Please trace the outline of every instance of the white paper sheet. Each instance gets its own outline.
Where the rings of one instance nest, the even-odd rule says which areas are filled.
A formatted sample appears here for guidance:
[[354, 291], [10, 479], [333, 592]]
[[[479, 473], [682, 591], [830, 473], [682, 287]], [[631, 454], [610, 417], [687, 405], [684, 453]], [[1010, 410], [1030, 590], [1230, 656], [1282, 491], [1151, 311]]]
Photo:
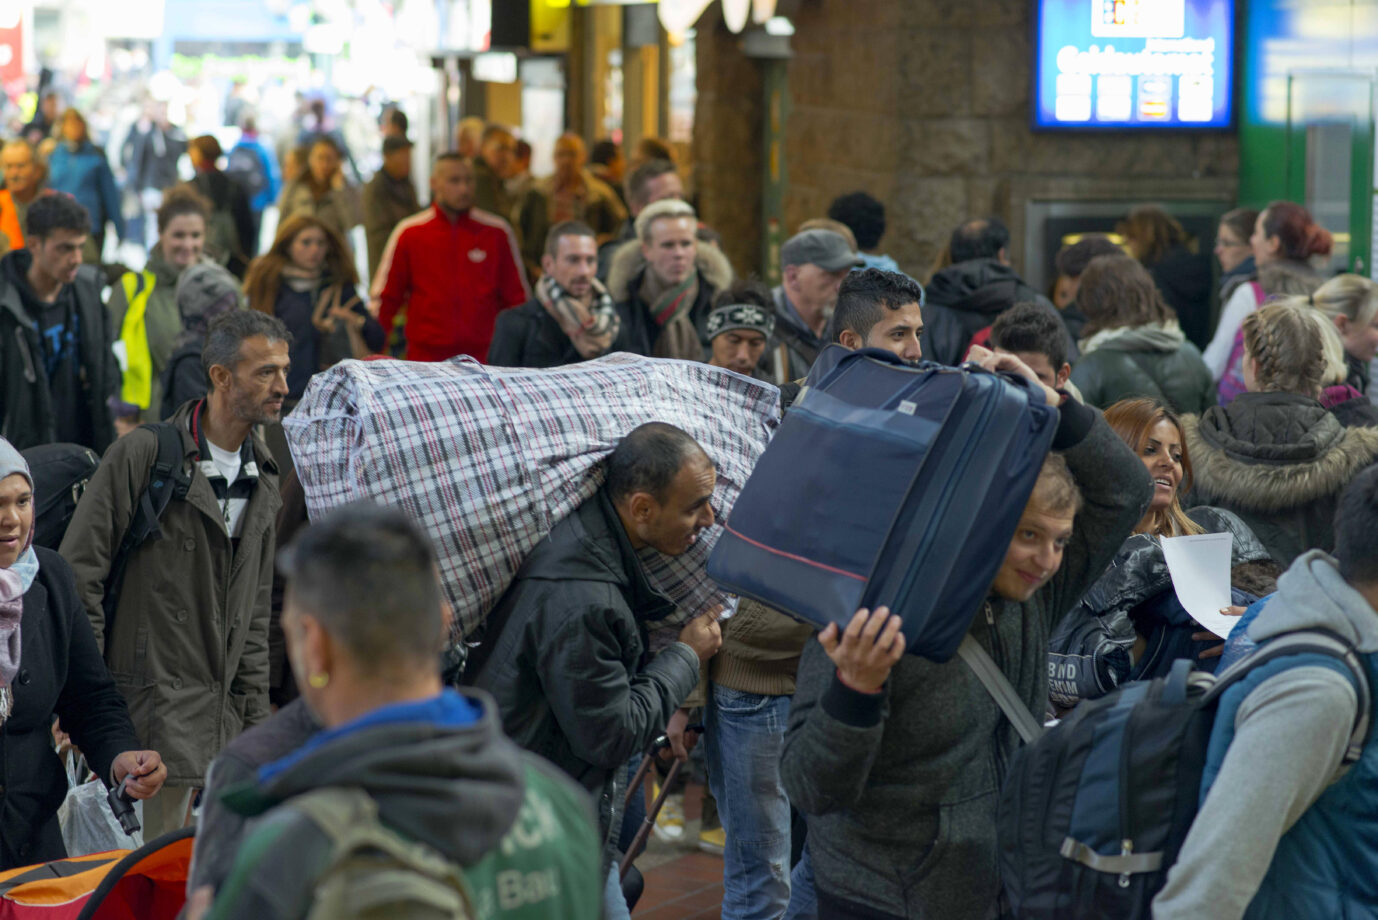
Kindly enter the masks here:
[[1239, 621], [1238, 617], [1223, 615], [1218, 611], [1231, 605], [1230, 579], [1232, 554], [1232, 533], [1223, 533], [1160, 538], [1177, 597], [1188, 613], [1207, 630], [1224, 639]]

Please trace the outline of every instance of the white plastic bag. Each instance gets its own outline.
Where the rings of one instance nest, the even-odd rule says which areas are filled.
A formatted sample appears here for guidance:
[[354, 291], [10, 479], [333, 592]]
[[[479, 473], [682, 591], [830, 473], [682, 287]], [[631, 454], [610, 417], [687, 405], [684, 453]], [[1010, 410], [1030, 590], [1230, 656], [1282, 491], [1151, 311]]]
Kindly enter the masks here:
[[[143, 833], [139, 831], [132, 835], [125, 834], [107, 802], [107, 790], [104, 784], [89, 771], [83, 758], [68, 750], [64, 757], [69, 781], [69, 791], [58, 812], [63, 839], [69, 858], [112, 850], [133, 850], [143, 845]], [[142, 802], [134, 802], [135, 811], [142, 825]]]

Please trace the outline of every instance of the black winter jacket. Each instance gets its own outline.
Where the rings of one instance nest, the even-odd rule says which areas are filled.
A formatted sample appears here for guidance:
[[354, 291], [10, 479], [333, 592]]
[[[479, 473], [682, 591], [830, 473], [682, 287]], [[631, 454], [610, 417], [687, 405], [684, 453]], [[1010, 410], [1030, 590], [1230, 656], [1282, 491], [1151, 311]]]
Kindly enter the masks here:
[[69, 787], [63, 764], [54, 751], [50, 729], [54, 714], [86, 757], [93, 771], [109, 784], [112, 762], [120, 753], [141, 748], [124, 701], [106, 668], [78, 593], [71, 568], [57, 552], [35, 546], [40, 568], [36, 579], [23, 598], [20, 669], [14, 682], [14, 711], [0, 730], [0, 870], [66, 857], [56, 813]]
[[1086, 350], [1074, 365], [1071, 378], [1087, 403], [1103, 409], [1125, 398], [1150, 397], [1165, 402], [1178, 413], [1198, 414], [1215, 403], [1216, 384], [1197, 347], [1184, 339], [1181, 330], [1171, 324], [1167, 327], [1153, 325], [1107, 330], [1083, 345], [1096, 344], [1094, 350]]
[[249, 263], [257, 254], [258, 249], [253, 216], [247, 193], [240, 184], [222, 170], [200, 171], [189, 185], [210, 201], [213, 209], [212, 222], [228, 216], [233, 239], [215, 239], [216, 234], [211, 234], [213, 243], [230, 247], [232, 251], [221, 251], [211, 253], [238, 278], [243, 278]]
[[[926, 289], [927, 302], [923, 310], [924, 326], [921, 341], [924, 358], [948, 365], [954, 365], [962, 361], [973, 335], [992, 324], [999, 315], [1016, 303], [1028, 301], [1042, 303], [1055, 310], [1049, 300], [1019, 278], [1012, 268], [991, 257], [958, 263], [941, 270], [934, 275]], [[1069, 354], [1075, 355], [1075, 345], [1069, 337]]]
[[168, 419], [186, 402], [203, 398], [209, 393], [209, 381], [201, 359], [203, 349], [202, 342], [197, 341], [182, 346], [173, 352], [162, 374], [161, 381], [163, 394], [159, 418]]
[[[1160, 541], [1146, 532], [1129, 536], [1110, 566], [1059, 625], [1049, 645], [1050, 701], [1061, 709], [1069, 709], [1081, 700], [1098, 698], [1126, 681], [1161, 676], [1175, 658], [1192, 658], [1199, 669], [1213, 671], [1218, 658], [1198, 659], [1200, 652], [1220, 644], [1219, 640], [1195, 642], [1190, 635], [1200, 631], [1177, 599]], [[1232, 566], [1269, 560], [1268, 551], [1238, 516], [1218, 508], [1203, 506], [1191, 509], [1187, 515], [1208, 533], [1232, 533]], [[1140, 635], [1148, 641], [1140, 661], [1131, 664], [1130, 650]], [[1238, 591], [1232, 602], [1245, 606], [1256, 597]]]
[[[0, 434], [18, 450], [57, 441], [54, 409], [38, 326], [16, 286], [26, 274], [33, 255], [26, 250], [15, 250], [0, 260]], [[59, 297], [75, 299], [79, 333], [78, 353], [80, 362], [83, 405], [89, 414], [93, 438], [87, 446], [102, 455], [116, 436], [107, 400], [118, 393], [122, 377], [113, 353], [110, 319], [101, 301], [97, 270], [82, 266], [74, 283], [64, 287]]]
[[[491, 366], [530, 368], [550, 368], [583, 362], [583, 358], [558, 323], [538, 300], [534, 298], [526, 303], [498, 313], [493, 338], [489, 347], [487, 362]], [[631, 329], [633, 320], [628, 312], [630, 304], [624, 303], [617, 306], [622, 321], [618, 334], [608, 352], [631, 351]]]
[[[1011, 758], [1020, 742], [1014, 729], [966, 663], [957, 658], [941, 664], [906, 653], [878, 695], [859, 694], [842, 684], [820, 643], [810, 641], [801, 660], [781, 762], [781, 779], [792, 804], [808, 816], [810, 851], [819, 893], [901, 917], [983, 920], [996, 915], [1000, 889], [995, 824], [997, 797]], [[970, 627], [969, 635], [986, 649], [1033, 712], [1044, 712], [1048, 696], [1047, 650], [1051, 630], [1100, 574], [1139, 520], [1152, 495], [1147, 469], [1093, 409], [1069, 402], [1064, 408], [1055, 445], [1067, 447], [1064, 456], [1086, 499], [1057, 573], [1023, 604], [992, 596]]]
[[521, 746], [550, 760], [597, 796], [601, 831], [605, 834], [620, 821], [615, 779], [633, 755], [645, 750], [664, 729], [671, 715], [691, 693], [699, 678], [699, 656], [686, 644], [675, 642], [653, 657], [648, 654], [645, 621], [663, 619], [674, 609], [671, 600], [651, 587], [609, 498], [602, 489], [561, 522], [527, 557], [514, 581], [488, 618], [498, 630], [475, 684], [496, 697], [506, 733]]
[[1357, 473], [1378, 459], [1378, 429], [1362, 427], [1346, 428], [1314, 398], [1290, 393], [1260, 392], [1243, 394], [1226, 407], [1212, 407], [1200, 417], [1190, 416], [1183, 419], [1188, 450], [1193, 460], [1194, 476], [1191, 504], [1211, 504], [1234, 512], [1252, 529], [1278, 564], [1286, 567], [1301, 553], [1314, 548], [1331, 551], [1334, 543], [1333, 521], [1338, 495]]
[[1172, 307], [1187, 338], [1199, 349], [1209, 344], [1213, 333], [1211, 302], [1213, 290], [1212, 268], [1209, 254], [1192, 253], [1186, 246], [1178, 245], [1167, 251], [1159, 261], [1145, 265], [1166, 303]]

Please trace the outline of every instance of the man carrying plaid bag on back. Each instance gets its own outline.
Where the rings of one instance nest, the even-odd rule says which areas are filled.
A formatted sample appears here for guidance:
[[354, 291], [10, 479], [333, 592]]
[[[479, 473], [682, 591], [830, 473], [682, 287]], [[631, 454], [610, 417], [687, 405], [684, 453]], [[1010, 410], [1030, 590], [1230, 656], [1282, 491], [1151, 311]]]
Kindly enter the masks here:
[[[647, 660], [643, 624], [670, 616], [674, 603], [651, 586], [636, 551], [648, 546], [673, 557], [688, 551], [715, 518], [710, 503], [716, 481], [715, 466], [695, 440], [675, 426], [649, 422], [624, 437], [609, 459], [606, 484], [553, 529], [529, 556], [488, 619], [495, 632], [487, 655], [477, 667], [476, 685], [495, 695], [508, 736], [524, 747], [551, 760], [596, 796], [603, 840], [619, 822], [617, 777], [632, 756], [648, 747], [698, 682], [700, 665], [717, 651], [721, 638], [714, 610], [686, 624], [675, 643]], [[629, 918], [614, 864], [609, 873], [605, 899], [606, 917]]]

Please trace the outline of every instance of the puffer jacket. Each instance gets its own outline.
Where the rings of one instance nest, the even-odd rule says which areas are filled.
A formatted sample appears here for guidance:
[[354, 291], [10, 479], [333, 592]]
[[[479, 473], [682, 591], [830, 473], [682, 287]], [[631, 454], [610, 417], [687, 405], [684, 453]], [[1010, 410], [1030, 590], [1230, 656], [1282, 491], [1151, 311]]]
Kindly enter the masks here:
[[[1101, 697], [1126, 681], [1156, 677], [1164, 663], [1184, 656], [1196, 659], [1200, 652], [1219, 644], [1219, 640], [1195, 642], [1190, 634], [1200, 631], [1177, 599], [1160, 542], [1150, 534], [1133, 534], [1124, 543], [1112, 564], [1057, 627], [1049, 644], [1050, 701], [1060, 709], [1070, 709], [1082, 700]], [[1204, 506], [1191, 509], [1187, 515], [1207, 533], [1229, 532], [1233, 536], [1232, 567], [1271, 559], [1265, 547], [1238, 516], [1218, 508]], [[1146, 638], [1147, 646], [1137, 664], [1131, 661], [1130, 650], [1139, 636]], [[1236, 588], [1232, 602], [1246, 607], [1256, 597]], [[1218, 658], [1198, 659], [1198, 666], [1212, 671]]]
[[1150, 325], [1103, 330], [1082, 343], [1082, 354], [1073, 369], [1071, 379], [1088, 403], [1103, 409], [1125, 398], [1150, 397], [1166, 403], [1177, 412], [1198, 414], [1214, 403], [1214, 383], [1197, 347], [1186, 340], [1179, 324], [1172, 322], [1164, 325]]
[[[1016, 303], [1029, 301], [1043, 304], [1053, 309], [1051, 302], [1019, 277], [1010, 266], [990, 257], [957, 263], [935, 273], [926, 289], [926, 303], [922, 311], [925, 325], [920, 339], [925, 359], [953, 366], [962, 360], [974, 335], [992, 324], [999, 315]], [[1075, 345], [1069, 337], [1070, 354], [1075, 354]]]
[[185, 500], [173, 499], [159, 522], [163, 538], [146, 542], [130, 555], [113, 623], [107, 628], [102, 602], [113, 556], [147, 484], [158, 451], [155, 433], [138, 428], [110, 447], [76, 509], [60, 550], [71, 566], [95, 636], [145, 747], [158, 750], [168, 769], [168, 782], [175, 786], [200, 786], [214, 754], [245, 728], [267, 719], [269, 671], [268, 637], [276, 516], [280, 503], [277, 465], [262, 440], [252, 440], [259, 480], [245, 509], [239, 539], [231, 540], [210, 481], [199, 469], [197, 442], [188, 429], [194, 402], [182, 406], [170, 421], [181, 429], [186, 463], [194, 478]]
[[[820, 894], [900, 917], [984, 920], [997, 914], [1000, 890], [995, 822], [998, 794], [1010, 760], [1020, 743], [1017, 733], [971, 669], [958, 657], [941, 664], [906, 653], [878, 695], [858, 694], [836, 679], [836, 669], [818, 642], [809, 641], [801, 659], [781, 764], [781, 779], [792, 804], [807, 815], [811, 858]], [[1054, 626], [1101, 573], [1150, 502], [1152, 487], [1145, 467], [1093, 408], [1066, 403], [1054, 445], [1060, 447], [1086, 499], [1057, 572], [1034, 596], [1022, 603], [992, 597], [970, 627], [969, 636], [986, 649], [1033, 712], [1045, 711], [1048, 691], [1047, 648]]]
[[1221, 507], [1238, 514], [1258, 537], [1278, 564], [1286, 566], [1307, 549], [1332, 550], [1334, 541], [1332, 523], [1339, 494], [1359, 471], [1378, 460], [1378, 429], [1362, 427], [1346, 428], [1314, 398], [1290, 393], [1256, 392], [1243, 394], [1226, 407], [1213, 407], [1201, 416], [1187, 416], [1183, 420], [1187, 446], [1193, 461], [1194, 481], [1190, 502]]

